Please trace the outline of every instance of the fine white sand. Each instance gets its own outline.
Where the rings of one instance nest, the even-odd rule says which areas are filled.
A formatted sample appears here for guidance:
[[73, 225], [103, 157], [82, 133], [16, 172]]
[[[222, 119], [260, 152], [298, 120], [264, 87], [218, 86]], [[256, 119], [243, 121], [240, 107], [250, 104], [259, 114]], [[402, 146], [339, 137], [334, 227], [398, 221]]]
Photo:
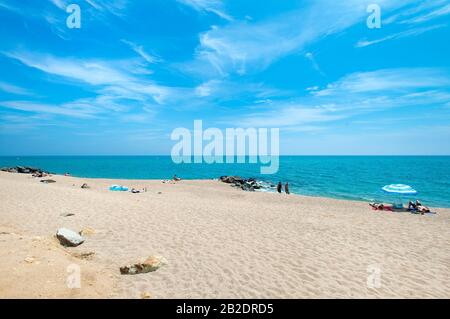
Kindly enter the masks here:
[[[242, 192], [218, 181], [184, 181], [164, 184], [160, 181], [120, 181], [85, 179], [52, 175], [56, 183], [45, 185], [29, 175], [0, 172], [0, 297], [65, 298], [140, 298], [144, 295], [153, 298], [412, 298], [450, 298], [450, 210], [437, 208], [437, 215], [415, 215], [407, 213], [374, 212], [367, 203], [279, 194]], [[162, 255], [169, 263], [155, 272], [130, 276], [120, 275], [119, 267], [152, 255]], [[53, 236], [61, 226], [77, 231], [90, 228], [85, 243], [75, 248], [62, 248]], [[68, 265], [79, 265], [81, 272], [81, 289], [67, 288]], [[147, 187], [148, 193], [137, 194], [110, 192], [107, 187], [112, 184], [120, 184], [138, 188]], [[90, 258], [80, 258], [79, 253], [96, 253]], [[91, 189], [80, 189], [82, 183], [88, 183]], [[68, 213], [76, 214], [70, 217], [60, 216]]]

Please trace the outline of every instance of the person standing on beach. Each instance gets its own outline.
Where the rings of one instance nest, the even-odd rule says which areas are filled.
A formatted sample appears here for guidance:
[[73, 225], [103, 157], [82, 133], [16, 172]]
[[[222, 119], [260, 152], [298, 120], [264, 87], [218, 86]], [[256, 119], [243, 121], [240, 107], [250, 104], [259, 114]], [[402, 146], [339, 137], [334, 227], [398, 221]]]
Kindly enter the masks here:
[[290, 194], [289, 187], [288, 181], [287, 183], [286, 181], [285, 188], [285, 192], [286, 194]]
[[277, 190], [279, 194], [280, 193], [281, 195], [282, 191], [282, 185], [281, 181], [280, 181], [277, 186]]

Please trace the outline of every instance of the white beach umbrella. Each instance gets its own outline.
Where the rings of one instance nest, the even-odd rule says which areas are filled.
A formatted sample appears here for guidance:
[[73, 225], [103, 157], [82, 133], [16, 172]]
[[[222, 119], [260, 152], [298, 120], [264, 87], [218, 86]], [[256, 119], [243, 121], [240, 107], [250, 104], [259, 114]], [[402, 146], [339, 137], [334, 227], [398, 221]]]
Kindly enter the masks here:
[[399, 204], [402, 205], [402, 196], [411, 195], [416, 195], [418, 192], [410, 186], [409, 185], [399, 184], [390, 184], [392, 185], [387, 185], [382, 188], [383, 191], [389, 194], [397, 195], [399, 200]]
[[412, 186], [401, 184], [390, 184], [392, 185], [387, 185], [382, 188], [383, 191], [387, 193], [401, 195], [416, 195], [418, 192], [411, 187]]

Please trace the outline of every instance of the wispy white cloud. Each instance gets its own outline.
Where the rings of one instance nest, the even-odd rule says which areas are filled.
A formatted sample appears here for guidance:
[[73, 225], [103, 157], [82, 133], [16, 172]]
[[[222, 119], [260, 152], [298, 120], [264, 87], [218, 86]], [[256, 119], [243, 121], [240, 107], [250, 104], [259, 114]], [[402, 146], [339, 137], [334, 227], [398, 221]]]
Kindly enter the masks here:
[[60, 58], [49, 55], [45, 55], [29, 52], [16, 51], [12, 52], [3, 52], [4, 55], [10, 58], [15, 59], [28, 66], [42, 71], [47, 73], [64, 77], [94, 85], [101, 85], [112, 84], [120, 82], [130, 81], [130, 77], [115, 68], [103, 62], [90, 60], [90, 61], [68, 58]]
[[315, 57], [313, 53], [309, 52], [308, 51], [305, 55], [305, 56], [311, 63], [314, 69], [318, 72], [323, 76], [325, 75], [323, 71], [321, 69], [317, 62]]
[[67, 8], [67, 4], [65, 0], [50, 0], [50, 2], [51, 2], [58, 8], [64, 10]]
[[354, 46], [361, 48], [361, 47], [365, 47], [383, 42], [390, 40], [392, 40], [414, 36], [420, 35], [427, 32], [446, 27], [448, 26], [444, 24], [439, 24], [441, 25], [436, 25], [425, 27], [416, 28], [404, 31], [389, 35], [385, 37], [373, 40], [361, 40]]
[[[250, 69], [263, 69], [281, 57], [304, 50], [309, 45], [319, 40], [342, 31], [363, 20], [366, 16], [366, 8], [370, 1], [350, 0], [330, 3], [326, 0], [317, 0], [307, 4], [300, 10], [287, 13], [260, 22], [236, 21], [223, 27], [214, 27], [210, 30], [201, 34], [195, 62], [187, 66], [188, 70], [198, 70], [206, 75], [215, 71], [216, 75], [222, 76], [232, 73], [244, 74]], [[385, 12], [405, 5], [416, 1], [414, 0], [386, 1], [380, 0], [380, 4]]]
[[21, 10], [17, 7], [7, 3], [2, 0], [0, 0], [0, 9], [6, 10], [17, 13], [21, 14]]
[[[287, 99], [270, 103], [266, 109], [248, 112], [240, 117], [239, 124], [245, 127], [273, 127], [286, 128], [292, 131], [313, 131], [304, 128], [313, 127], [317, 129], [324, 126], [333, 127], [327, 124], [347, 119], [359, 115], [399, 108], [425, 105], [430, 106], [445, 107], [450, 100], [450, 75], [445, 70], [435, 69], [425, 69], [392, 69], [350, 74], [335, 82], [330, 84], [323, 90], [316, 88], [311, 91], [310, 95], [293, 99]], [[250, 106], [245, 108], [253, 110]]]
[[383, 25], [388, 25], [393, 23], [397, 23], [401, 24], [406, 20], [425, 14], [436, 9], [440, 8], [448, 3], [448, 0], [430, 0], [426, 1], [416, 1], [411, 3], [410, 6], [406, 6], [406, 7], [396, 11], [392, 14], [387, 16], [384, 13], [383, 18]]
[[234, 19], [231, 16], [225, 12], [224, 7], [222, 0], [178, 0], [178, 2], [191, 7], [200, 12], [210, 12], [226, 20], [231, 21]]
[[24, 52], [3, 52], [3, 54], [11, 58], [15, 59], [28, 66], [42, 71], [49, 74], [61, 77], [67, 80], [90, 85], [96, 87], [95, 89], [112, 94], [121, 98], [144, 101], [150, 97], [158, 103], [163, 103], [164, 99], [170, 92], [171, 88], [158, 85], [148, 80], [136, 76], [139, 75], [148, 75], [147, 70], [141, 68], [140, 64], [129, 60], [108, 61], [102, 60], [90, 60], [71, 58], [62, 58], [34, 53]]
[[82, 118], [88, 118], [92, 117], [100, 111], [90, 106], [89, 107], [77, 105], [79, 106], [65, 104], [60, 106], [61, 105], [56, 105], [41, 103], [26, 101], [0, 101], [0, 106], [3, 107], [23, 111], [37, 113], [60, 115]]
[[329, 105], [321, 105], [317, 106], [305, 105], [294, 103], [277, 103], [273, 109], [265, 112], [257, 112], [251, 113], [245, 116], [238, 123], [243, 127], [295, 127], [313, 124], [322, 124], [326, 122], [334, 121], [343, 118], [343, 115], [329, 111]]
[[141, 45], [136, 44], [130, 41], [122, 39], [121, 41], [125, 44], [129, 46], [132, 50], [142, 57], [143, 59], [149, 63], [152, 63], [161, 62], [161, 59], [150, 54], [146, 52], [143, 46]]
[[[35, 113], [49, 114], [77, 118], [87, 118], [112, 117], [117, 116], [117, 120], [128, 122], [136, 122], [141, 123], [151, 120], [162, 105], [168, 102], [178, 101], [181, 96], [185, 98], [186, 94], [179, 94], [181, 89], [159, 85], [148, 79], [148, 72], [137, 59], [111, 61], [98, 59], [83, 59], [67, 57], [61, 58], [46, 54], [41, 54], [33, 52], [14, 51], [10, 52], [2, 52], [5, 56], [18, 61], [29, 67], [39, 70], [63, 84], [79, 86], [91, 93], [91, 97], [77, 99], [60, 103], [48, 103], [37, 100], [33, 101], [0, 101], [0, 107]], [[19, 93], [26, 93], [19, 88], [8, 86], [3, 84], [0, 88]]]
[[439, 18], [450, 14], [450, 4], [446, 5], [432, 11], [419, 16], [408, 19], [401, 22], [401, 23], [414, 24], [427, 22], [431, 20]]
[[7, 135], [16, 134], [23, 134], [25, 131], [42, 129], [44, 127], [55, 126], [55, 122], [50, 121], [52, 117], [47, 114], [32, 114], [28, 113], [27, 116], [17, 115], [19, 114], [13, 114], [10, 112], [6, 113], [4, 112], [0, 112], [0, 131], [4, 134], [9, 134]]
[[261, 83], [245, 83], [235, 82], [228, 80], [220, 79], [213, 79], [205, 82], [195, 88], [195, 94], [197, 97], [204, 98], [208, 97], [210, 101], [216, 99], [222, 100], [234, 99], [238, 97], [243, 100], [246, 97], [250, 98], [265, 99], [272, 96], [283, 96], [286, 92], [269, 87]]
[[5, 92], [17, 95], [33, 95], [33, 93], [27, 89], [17, 86], [5, 82], [1, 82], [0, 80], [0, 90]]
[[[14, 59], [29, 67], [39, 70], [59, 81], [67, 85], [76, 85], [92, 93], [92, 97], [79, 99], [61, 104], [51, 108], [40, 103], [18, 103], [8, 104], [9, 108], [15, 107], [29, 110], [33, 107], [43, 112], [57, 112], [61, 115], [74, 116], [80, 112], [74, 113], [74, 109], [81, 110], [81, 115], [87, 115], [83, 110], [95, 109], [97, 114], [106, 114], [107, 111], [118, 112], [130, 120], [142, 121], [150, 118], [154, 111], [165, 105], [169, 106], [173, 109], [187, 109], [212, 107], [211, 103], [229, 101], [237, 98], [245, 100], [266, 99], [272, 96], [284, 96], [284, 92], [268, 87], [262, 83], [241, 83], [230, 81], [224, 79], [208, 81], [196, 87], [170, 87], [158, 84], [150, 80], [148, 70], [142, 67], [141, 63], [135, 59], [121, 60], [82, 59], [69, 57], [56, 57], [52, 55], [21, 51], [2, 52], [7, 57]], [[71, 108], [69, 112], [59, 111], [65, 108]]]
[[429, 88], [446, 87], [450, 86], [450, 79], [447, 73], [443, 70], [431, 68], [402, 68], [398, 69], [387, 69], [370, 72], [361, 72], [348, 75], [336, 82], [328, 85], [326, 89], [311, 91], [314, 96], [329, 96], [340, 92], [355, 93], [375, 92], [382, 93], [399, 90], [405, 90]]
[[[70, 39], [70, 33], [65, 21], [67, 16], [66, 14], [61, 14], [61, 10], [65, 11], [68, 6], [75, 2], [68, 0], [56, 0], [32, 1], [25, 6], [18, 1], [15, 3], [0, 1], [0, 9], [5, 9], [20, 15], [27, 19], [32, 19], [37, 20], [42, 19], [47, 22], [52, 32], [62, 39], [66, 40]], [[126, 10], [129, 4], [129, 0], [84, 0], [89, 5], [83, 5], [79, 2], [82, 8], [82, 17], [93, 17], [97, 20], [101, 20], [103, 24], [108, 24], [112, 23], [110, 16], [123, 19], [126, 17]]]
[[106, 14], [110, 14], [119, 17], [125, 17], [126, 15], [126, 9], [129, 4], [130, 0], [85, 0], [87, 3], [99, 12]]

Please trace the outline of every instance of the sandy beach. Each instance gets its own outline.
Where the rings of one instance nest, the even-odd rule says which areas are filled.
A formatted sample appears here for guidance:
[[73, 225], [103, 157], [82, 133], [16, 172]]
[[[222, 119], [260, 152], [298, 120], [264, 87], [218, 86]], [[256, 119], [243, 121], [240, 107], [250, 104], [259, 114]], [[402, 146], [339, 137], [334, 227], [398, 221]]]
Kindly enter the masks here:
[[[52, 176], [56, 183], [44, 184], [29, 175], [0, 172], [0, 298], [275, 298], [450, 298], [450, 209], [434, 208], [437, 214], [423, 215], [372, 211], [367, 203], [283, 194], [244, 192], [217, 181], [183, 181], [175, 183], [163, 183], [159, 180], [145, 181], [119, 181]], [[135, 275], [120, 275], [119, 267], [153, 255], [163, 256], [168, 264], [154, 272]], [[74, 248], [62, 247], [54, 235], [61, 226], [77, 231], [87, 230], [84, 244]], [[81, 273], [81, 288], [69, 289], [66, 281], [72, 265], [79, 266]], [[107, 189], [113, 183], [141, 189], [147, 187], [147, 193], [112, 192]], [[80, 189], [82, 183], [87, 183], [91, 189]]]

